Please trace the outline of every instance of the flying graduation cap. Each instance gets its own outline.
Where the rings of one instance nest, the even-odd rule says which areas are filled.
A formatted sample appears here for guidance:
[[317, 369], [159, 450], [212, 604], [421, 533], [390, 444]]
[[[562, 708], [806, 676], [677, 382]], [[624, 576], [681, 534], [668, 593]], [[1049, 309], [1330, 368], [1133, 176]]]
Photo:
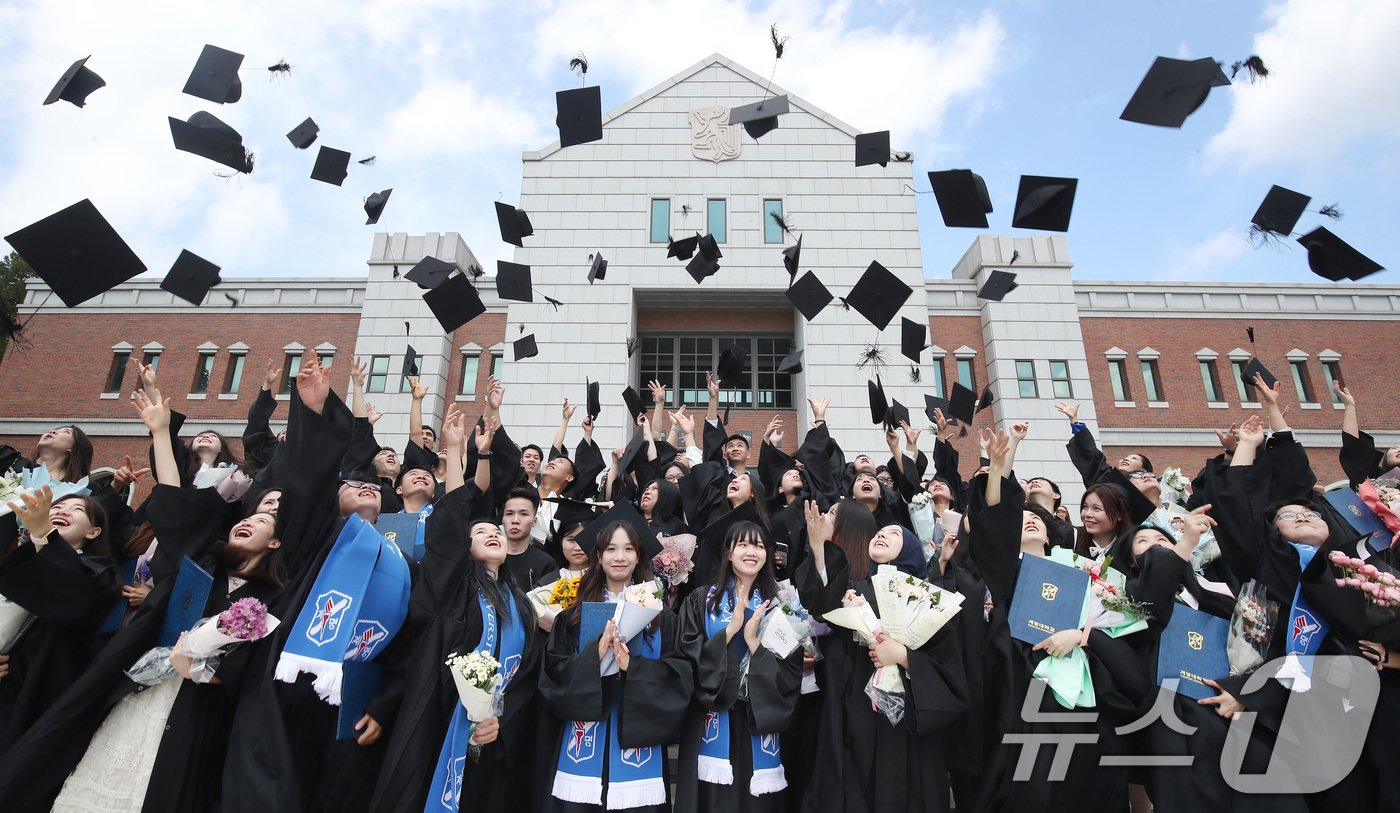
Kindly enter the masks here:
[[975, 414], [975, 410], [978, 400], [977, 394], [959, 382], [955, 382], [948, 400], [948, 408], [944, 411], [945, 415], [952, 417], [965, 424], [972, 424]]
[[716, 377], [722, 382], [726, 382], [729, 387], [741, 387], [745, 374], [748, 357], [747, 351], [737, 344], [729, 343], [722, 349], [717, 362]]
[[801, 349], [792, 349], [792, 351], [779, 362], [776, 372], [794, 375], [801, 373], [803, 369], [802, 364], [802, 358], [804, 351]]
[[323, 145], [319, 150], [310, 177], [312, 179], [340, 187], [348, 173], [348, 165], [351, 158], [351, 153]]
[[596, 420], [601, 411], [600, 390], [600, 382], [591, 381], [586, 378], [586, 411], [590, 420]]
[[86, 97], [96, 90], [105, 86], [106, 82], [97, 74], [85, 66], [86, 61], [90, 59], [90, 55], [73, 63], [60, 78], [44, 101], [43, 105], [50, 105], [61, 99], [81, 108], [85, 105]]
[[538, 352], [535, 336], [533, 333], [515, 340], [512, 344], [514, 357], [513, 361], [519, 361], [537, 356]]
[[417, 379], [420, 375], [420, 368], [418, 363], [419, 355], [411, 344], [406, 346], [404, 358], [401, 368], [401, 378], [406, 379], [410, 378]]
[[405, 278], [417, 284], [421, 289], [431, 290], [444, 283], [456, 268], [453, 264], [435, 257], [426, 256], [405, 274]]
[[986, 184], [982, 177], [967, 169], [928, 172], [929, 180], [946, 227], [988, 228], [987, 215], [993, 210]]
[[877, 261], [873, 261], [845, 299], [846, 304], [859, 313], [880, 330], [884, 330], [912, 294], [912, 289]]
[[802, 236], [799, 234], [796, 244], [792, 246], [786, 247], [782, 250], [783, 263], [791, 279], [794, 278], [800, 269], [799, 265], [802, 240]]
[[927, 347], [927, 324], [917, 322], [906, 317], [901, 317], [901, 352], [916, 364], [920, 362], [921, 351]]
[[591, 256], [591, 264], [588, 276], [588, 282], [591, 284], [598, 280], [605, 279], [608, 263], [601, 253], [602, 252], [598, 252]]
[[1220, 66], [1214, 59], [1181, 60], [1158, 56], [1120, 115], [1121, 120], [1165, 127], [1180, 128], [1186, 119], [1203, 104], [1212, 88], [1231, 84]]
[[710, 234], [699, 236], [697, 245], [698, 253], [686, 266], [687, 271], [697, 283], [701, 282], [718, 271], [720, 267], [718, 261], [723, 255], [714, 236]]
[[201, 305], [210, 290], [221, 282], [219, 266], [183, 249], [161, 284], [161, 288], [197, 306]]
[[525, 302], [533, 302], [533, 295], [530, 266], [506, 261], [498, 261], [497, 265], [496, 286], [498, 296], [502, 299]]
[[987, 385], [982, 392], [976, 405], [975, 412], [978, 413], [990, 407], [994, 401], [994, 397], [990, 385]]
[[977, 298], [992, 301], [999, 302], [1019, 286], [1015, 281], [1016, 277], [1015, 273], [999, 270], [993, 270], [977, 293]]
[[785, 95], [770, 98], [754, 103], [731, 109], [729, 113], [729, 125], [742, 125], [749, 136], [756, 140], [778, 127], [778, 116], [790, 112], [789, 98]]
[[518, 247], [523, 247], [522, 238], [533, 235], [533, 228], [527, 213], [522, 209], [498, 201], [494, 203], [501, 239]]
[[787, 289], [786, 296], [803, 316], [809, 322], [815, 319], [831, 301], [835, 298], [813, 272], [809, 271]]
[[204, 157], [242, 173], [251, 173], [253, 169], [253, 158], [245, 149], [241, 135], [234, 129], [211, 114], [202, 110], [191, 115], [187, 122], [168, 116], [173, 141], [176, 149]]
[[875, 380], [868, 382], [868, 395], [871, 419], [872, 424], [880, 424], [884, 422], [890, 408], [882, 383], [877, 375]]
[[309, 117], [286, 135], [292, 145], [298, 149], [305, 149], [315, 142], [319, 132], [319, 126]]
[[1310, 196], [1273, 184], [1251, 220], [1252, 225], [1259, 231], [1270, 232], [1284, 236], [1290, 235], [1311, 200]]
[[70, 309], [107, 291], [145, 271], [146, 267], [90, 201], [85, 199], [9, 235], [5, 239], [62, 301]]
[[1020, 181], [1012, 224], [1013, 228], [1020, 228], [1064, 232], [1068, 230], [1074, 200], [1077, 188], [1077, 179], [1055, 177], [1022, 175]]
[[692, 237], [683, 238], [680, 240], [668, 240], [668, 258], [676, 258], [682, 260], [687, 260], [691, 259], [698, 247], [700, 238], [698, 234]]
[[366, 225], [372, 225], [378, 222], [393, 190], [391, 188], [370, 194], [364, 203], [364, 209], [367, 216]]
[[639, 394], [635, 389], [629, 386], [625, 388], [622, 393], [622, 397], [629, 414], [631, 421], [635, 422], [636, 418], [646, 412], [646, 408], [643, 404]]
[[1383, 270], [1381, 266], [1342, 240], [1325, 227], [1319, 227], [1296, 240], [1306, 248], [1309, 267], [1315, 274], [1332, 281], [1338, 281], [1342, 279], [1359, 280]]
[[591, 86], [556, 92], [557, 115], [555, 120], [559, 130], [560, 144], [561, 148], [597, 141], [603, 138], [600, 86]]
[[855, 139], [855, 166], [859, 167], [868, 165], [877, 164], [883, 167], [888, 165], [891, 155], [889, 130], [871, 133], [858, 134]]
[[445, 332], [450, 333], [487, 311], [474, 286], [462, 275], [455, 275], [446, 278], [438, 285], [424, 294], [423, 298]]
[[238, 72], [244, 57], [240, 54], [215, 46], [206, 44], [203, 49], [183, 88], [183, 93], [221, 104], [236, 103], [241, 97], [242, 87]]

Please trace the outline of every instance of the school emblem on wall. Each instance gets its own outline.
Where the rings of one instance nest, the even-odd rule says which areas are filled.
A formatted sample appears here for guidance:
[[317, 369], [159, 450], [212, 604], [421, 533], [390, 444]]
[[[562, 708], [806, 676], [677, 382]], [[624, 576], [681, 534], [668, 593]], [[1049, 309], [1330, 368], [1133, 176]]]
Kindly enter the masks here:
[[717, 163], [721, 161], [737, 158], [740, 154], [740, 141], [741, 126], [729, 124], [729, 107], [706, 107], [690, 111], [689, 118], [692, 134], [692, 153], [698, 158]]

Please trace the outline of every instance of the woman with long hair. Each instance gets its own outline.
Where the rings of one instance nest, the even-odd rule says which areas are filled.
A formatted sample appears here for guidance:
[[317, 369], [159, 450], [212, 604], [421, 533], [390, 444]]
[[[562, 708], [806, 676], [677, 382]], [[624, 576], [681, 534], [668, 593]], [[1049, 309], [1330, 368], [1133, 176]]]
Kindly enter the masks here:
[[638, 502], [639, 511], [654, 530], [668, 534], [685, 533], [684, 511], [680, 489], [674, 484], [662, 477], [648, 483], [642, 492]]
[[69, 424], [56, 427], [43, 434], [37, 442], [32, 457], [33, 465], [43, 464], [54, 479], [69, 482], [76, 482], [90, 474], [94, 450], [91, 441], [85, 432], [76, 425]]
[[778, 591], [764, 527], [752, 522], [737, 522], [729, 528], [724, 540], [724, 557], [712, 583], [689, 594], [680, 610], [681, 646], [694, 671], [695, 697], [686, 715], [681, 738], [675, 809], [680, 813], [727, 811], [782, 811], [785, 783], [778, 735], [788, 727], [797, 702], [801, 677], [802, 648], [781, 659], [759, 643], [759, 627]]
[[1129, 513], [1129, 505], [1127, 497], [1119, 487], [1104, 483], [1096, 483], [1087, 487], [1081, 502], [1080, 516], [1081, 522], [1074, 549], [1079, 555], [1097, 559], [1107, 552], [1117, 538], [1132, 529], [1133, 523]]
[[230, 449], [227, 439], [219, 432], [212, 430], [202, 430], [189, 441], [187, 449], [187, 458], [184, 468], [184, 478], [191, 483], [195, 476], [205, 469], [229, 465], [236, 467], [242, 467], [242, 460]]
[[[556, 621], [547, 646], [540, 682], [541, 699], [558, 720], [554, 748], [539, 755], [555, 764], [549, 806], [556, 811], [596, 811], [626, 809], [669, 811], [666, 744], [676, 739], [692, 694], [692, 668], [680, 653], [675, 614], [663, 610], [649, 626], [629, 640], [623, 640], [616, 624], [608, 619], [601, 630], [584, 629], [585, 607], [621, 603], [628, 587], [652, 580], [650, 560], [659, 550], [654, 534], [647, 534], [648, 544], [627, 521], [610, 521], [600, 530], [586, 534], [590, 563], [581, 580], [576, 601]], [[602, 663], [609, 653], [617, 669], [602, 675]]]

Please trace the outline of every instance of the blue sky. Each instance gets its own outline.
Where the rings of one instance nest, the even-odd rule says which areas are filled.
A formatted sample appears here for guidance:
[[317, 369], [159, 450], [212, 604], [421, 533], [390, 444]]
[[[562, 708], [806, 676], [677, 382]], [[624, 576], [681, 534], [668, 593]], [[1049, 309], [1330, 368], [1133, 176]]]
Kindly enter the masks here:
[[[1400, 72], [1400, 4], [1390, 0], [1075, 2], [1047, 0], [871, 2], [692, 0], [468, 0], [248, 2], [237, 5], [179, 2], [131, 4], [11, 0], [0, 8], [0, 190], [0, 235], [8, 233], [85, 197], [92, 199], [152, 270], [163, 274], [183, 247], [222, 265], [225, 276], [362, 274], [374, 231], [459, 231], [489, 268], [507, 254], [496, 233], [492, 202], [519, 198], [520, 154], [554, 141], [553, 91], [576, 85], [567, 60], [583, 50], [609, 109], [717, 51], [764, 75], [773, 67], [768, 23], [793, 37], [774, 81], [861, 130], [891, 129], [895, 146], [916, 153], [916, 188], [926, 189], [929, 170], [970, 167], [986, 178], [993, 198], [992, 231], [1006, 232], [1020, 174], [1067, 175], [1081, 178], [1069, 240], [1078, 278], [1312, 282], [1301, 247], [1250, 247], [1247, 222], [1272, 183], [1312, 195], [1314, 207], [1337, 202], [1346, 216], [1337, 224], [1306, 214], [1300, 232], [1322, 223], [1385, 266], [1399, 263], [1392, 239], [1400, 204], [1400, 108], [1392, 81]], [[1258, 53], [1274, 72], [1266, 83], [1217, 89], [1180, 131], [1119, 122], [1122, 107], [1155, 56], [1212, 57], [1226, 63]], [[258, 159], [251, 177], [216, 178], [216, 165], [172, 149], [166, 115], [182, 118], [204, 108], [240, 130]], [[243, 101], [220, 107], [179, 92], [205, 42], [246, 54]], [[944, 228], [931, 194], [918, 200], [926, 273], [945, 278], [976, 232]], [[91, 95], [87, 108], [39, 104], [68, 64], [86, 54], [109, 85]], [[378, 159], [336, 188], [306, 178], [321, 143]], [[387, 186], [396, 190], [378, 228], [363, 225], [362, 198]], [[293, 151], [283, 135], [310, 114], [322, 132], [311, 151]], [[262, 68], [285, 58], [292, 75], [272, 78]], [[1389, 270], [1367, 282], [1400, 282]]]

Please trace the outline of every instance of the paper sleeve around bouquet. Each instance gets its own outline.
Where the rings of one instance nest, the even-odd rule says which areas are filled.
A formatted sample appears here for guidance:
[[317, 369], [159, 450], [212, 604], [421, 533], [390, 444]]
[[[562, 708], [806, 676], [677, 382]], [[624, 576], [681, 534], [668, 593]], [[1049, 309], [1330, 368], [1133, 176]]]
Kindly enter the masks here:
[[[643, 631], [664, 609], [663, 601], [664, 589], [658, 580], [652, 580], [630, 586], [624, 593], [623, 600], [616, 603], [613, 620], [623, 641], [630, 641]], [[600, 660], [600, 675], [606, 676], [620, 672], [613, 652], [609, 649]]]
[[[465, 710], [468, 720], [476, 724], [500, 712], [501, 693], [500, 689], [502, 681], [499, 664], [488, 653], [474, 653], [465, 656], [459, 655], [448, 661], [453, 681], [458, 693], [459, 701]], [[477, 681], [470, 680], [464, 673], [463, 668], [471, 669], [474, 658], [479, 660], [479, 666], [492, 674], [488, 685], [484, 686], [479, 682], [486, 679], [479, 676]]]
[[206, 658], [219, 654], [225, 647], [259, 640], [275, 630], [281, 622], [274, 616], [266, 613], [265, 622], [265, 630], [255, 638], [232, 635], [220, 628], [224, 615], [203, 618], [183, 636], [181, 646], [191, 657]]
[[16, 641], [18, 636], [25, 626], [30, 614], [24, 607], [0, 594], [0, 654], [6, 654]]
[[1357, 489], [1357, 493], [1366, 506], [1370, 508], [1392, 534], [1390, 546], [1395, 547], [1400, 540], [1400, 513], [1396, 513], [1400, 505], [1400, 497], [1393, 497], [1389, 502], [1384, 498], [1391, 495], [1392, 489], [1386, 488], [1386, 494], [1382, 494], [1380, 489], [1375, 481], [1368, 479], [1360, 484]]
[[[901, 572], [893, 565], [880, 565], [870, 579], [884, 633], [910, 649], [918, 649], [924, 645], [960, 611], [964, 598], [961, 594], [941, 589], [925, 580]], [[873, 688], [892, 694], [903, 694], [904, 686], [897, 668], [880, 668], [875, 672]]]
[[41, 463], [31, 469], [26, 469], [18, 473], [17, 477], [13, 474], [6, 476], [0, 489], [0, 517], [13, 512], [8, 503], [18, 499], [21, 494], [30, 493], [46, 485], [51, 489], [51, 499], [54, 503], [65, 497], [74, 495], [85, 496], [91, 493], [88, 487], [89, 478], [85, 476], [72, 483], [54, 479], [50, 474], [45, 464]]
[[538, 616], [553, 619], [570, 606], [576, 598], [578, 585], [580, 580], [577, 576], [559, 579], [549, 584], [531, 590], [526, 594]]

